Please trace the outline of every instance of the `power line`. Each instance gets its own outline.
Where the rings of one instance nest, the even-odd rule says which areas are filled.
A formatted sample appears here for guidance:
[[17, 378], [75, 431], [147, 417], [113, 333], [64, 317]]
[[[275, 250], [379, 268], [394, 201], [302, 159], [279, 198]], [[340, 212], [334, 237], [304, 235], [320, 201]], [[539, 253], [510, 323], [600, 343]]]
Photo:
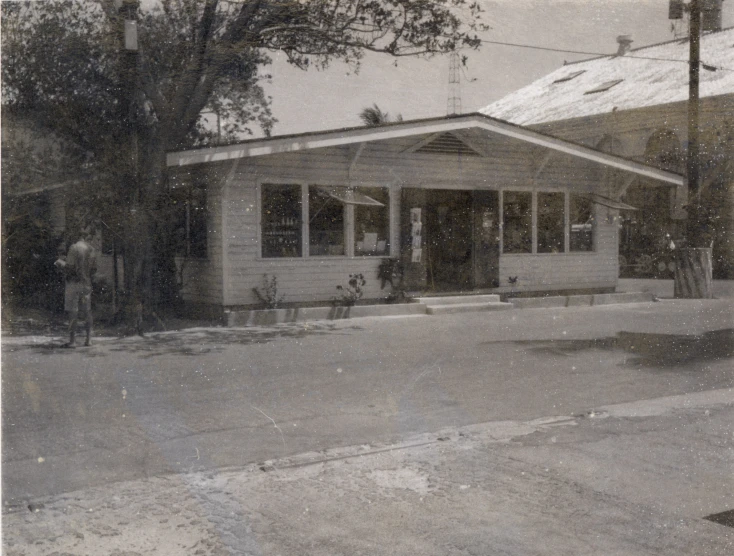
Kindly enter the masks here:
[[[498, 41], [483, 40], [484, 43], [530, 49], [545, 51], [602, 57], [613, 58], [638, 59], [646, 60], [672, 62], [683, 63], [687, 64], [690, 62], [686, 59], [673, 59], [652, 57], [638, 56], [627, 54], [623, 56], [618, 56], [614, 54], [571, 50], [523, 44]], [[732, 69], [702, 63], [703, 65], [716, 70], [733, 71]]]

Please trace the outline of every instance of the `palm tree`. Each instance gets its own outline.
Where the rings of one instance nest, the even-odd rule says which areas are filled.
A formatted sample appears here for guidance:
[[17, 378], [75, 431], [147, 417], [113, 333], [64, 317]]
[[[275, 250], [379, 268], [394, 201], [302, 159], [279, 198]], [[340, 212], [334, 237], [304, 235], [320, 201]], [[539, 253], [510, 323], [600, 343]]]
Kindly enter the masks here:
[[[375, 102], [372, 107], [368, 107], [362, 110], [359, 115], [360, 119], [364, 122], [365, 125], [370, 127], [382, 125], [391, 122], [391, 119], [388, 113], [381, 110]], [[397, 122], [403, 121], [402, 115], [399, 114], [394, 120]]]

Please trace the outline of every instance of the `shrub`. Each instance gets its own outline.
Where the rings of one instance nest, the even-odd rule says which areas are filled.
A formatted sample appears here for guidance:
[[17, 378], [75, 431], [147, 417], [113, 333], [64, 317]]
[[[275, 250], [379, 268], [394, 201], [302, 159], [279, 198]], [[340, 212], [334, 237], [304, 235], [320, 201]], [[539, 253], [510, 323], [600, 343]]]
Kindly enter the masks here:
[[339, 292], [339, 296], [334, 298], [333, 299], [334, 304], [340, 306], [353, 306], [358, 300], [362, 298], [364, 292], [362, 288], [366, 285], [366, 281], [362, 273], [357, 274], [350, 274], [349, 279], [346, 286], [338, 285], [335, 287]]
[[255, 287], [252, 290], [255, 296], [264, 307], [268, 309], [276, 309], [280, 306], [286, 295], [278, 295], [278, 291], [277, 276], [273, 275], [270, 279], [267, 274], [263, 274], [263, 284], [262, 289]]

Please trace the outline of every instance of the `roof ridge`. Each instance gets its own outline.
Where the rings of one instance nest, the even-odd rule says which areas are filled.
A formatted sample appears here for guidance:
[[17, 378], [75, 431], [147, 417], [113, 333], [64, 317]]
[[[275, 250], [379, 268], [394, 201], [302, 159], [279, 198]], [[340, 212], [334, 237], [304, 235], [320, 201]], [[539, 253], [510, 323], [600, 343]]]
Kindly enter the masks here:
[[[676, 38], [656, 43], [645, 45], [630, 49], [628, 53], [638, 52], [643, 50], [675, 43], [684, 43], [689, 41], [688, 36], [680, 38]], [[599, 60], [606, 58], [614, 58], [623, 57], [616, 54], [610, 54], [606, 55], [601, 55], [579, 60], [564, 63], [562, 67]], [[734, 26], [730, 26], [717, 31], [714, 31], [702, 34], [701, 38], [703, 39], [728, 31], [734, 30]]]

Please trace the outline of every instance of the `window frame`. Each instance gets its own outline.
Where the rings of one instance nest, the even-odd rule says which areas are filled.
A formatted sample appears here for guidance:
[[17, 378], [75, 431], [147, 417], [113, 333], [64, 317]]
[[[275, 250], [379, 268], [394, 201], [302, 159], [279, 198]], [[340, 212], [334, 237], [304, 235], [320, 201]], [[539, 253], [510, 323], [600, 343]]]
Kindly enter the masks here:
[[[334, 260], [360, 258], [384, 258], [393, 257], [394, 232], [395, 222], [393, 205], [394, 201], [394, 189], [390, 185], [378, 184], [363, 184], [352, 187], [356, 190], [367, 188], [376, 188], [383, 189], [387, 195], [387, 202], [384, 208], [387, 212], [388, 224], [388, 233], [386, 250], [385, 254], [357, 254], [355, 245], [356, 223], [354, 211], [355, 205], [349, 204], [344, 204], [344, 255], [311, 255], [310, 250], [310, 216], [311, 210], [309, 194], [311, 187], [348, 188], [343, 182], [334, 183], [322, 181], [315, 182], [309, 181], [260, 178], [258, 182], [256, 195], [258, 260], [276, 261], [281, 260], [292, 261], [309, 259], [318, 260]], [[288, 257], [263, 257], [263, 238], [262, 234], [263, 218], [263, 188], [267, 185], [284, 185], [299, 186], [301, 190], [301, 255]]]
[[[312, 218], [315, 218], [317, 214], [312, 215], [311, 204], [312, 190], [316, 191], [320, 187], [326, 187], [321, 184], [312, 184], [307, 185], [308, 202], [305, 212], [305, 220], [309, 230], [309, 240], [306, 252], [309, 258], [337, 259], [349, 256], [348, 242], [350, 235], [348, 230], [353, 224], [353, 209], [349, 215], [351, 205], [341, 203], [342, 221], [342, 243], [343, 253], [339, 254], [324, 254], [312, 255], [311, 233], [312, 231], [311, 226]], [[324, 206], [319, 209], [318, 213], [327, 205], [325, 204], [332, 202], [332, 198], [324, 201]], [[346, 188], [346, 186], [328, 186], [333, 188], [340, 187]], [[318, 196], [318, 193], [313, 194]]]
[[597, 205], [593, 200], [589, 199], [590, 207], [591, 231], [591, 248], [587, 250], [571, 250], [571, 229], [572, 225], [571, 218], [571, 199], [572, 195], [576, 195], [582, 197], [583, 193], [569, 192], [567, 194], [567, 211], [566, 215], [568, 236], [567, 252], [571, 254], [576, 254], [597, 253], [597, 227], [598, 223], [597, 210]]
[[386, 200], [381, 210], [386, 210], [387, 224], [387, 228], [385, 252], [381, 253], [367, 253], [369, 252], [358, 253], [356, 248], [357, 240], [357, 205], [347, 205], [351, 212], [352, 221], [351, 224], [351, 256], [355, 258], [383, 258], [392, 256], [392, 188], [388, 186], [373, 186], [363, 185], [353, 188], [357, 191], [361, 189], [379, 189], [383, 191], [386, 196]]
[[[536, 199], [535, 190], [529, 189], [519, 189], [510, 188], [501, 190], [500, 199], [500, 240], [501, 246], [500, 255], [514, 255], [525, 256], [535, 254], [536, 234], [536, 225], [535, 221], [536, 217]], [[529, 252], [505, 252], [505, 237], [506, 230], [505, 207], [505, 193], [521, 193], [530, 194], [530, 240], [531, 248]]]
[[[569, 237], [569, 212], [568, 200], [570, 196], [568, 192], [564, 190], [548, 189], [534, 190], [534, 212], [535, 216], [534, 221], [534, 253], [540, 255], [549, 255], [564, 254], [569, 252], [569, 245], [568, 241]], [[563, 196], [562, 201], [563, 211], [562, 238], [562, 249], [557, 252], [541, 252], [538, 250], [539, 246], [540, 228], [539, 222], [540, 210], [539, 196], [543, 194], [559, 194]]]
[[[258, 185], [256, 198], [257, 224], [258, 259], [270, 261], [281, 260], [299, 260], [304, 258], [307, 252], [304, 250], [308, 244], [308, 238], [307, 234], [308, 230], [306, 209], [306, 205], [308, 198], [308, 191], [306, 187], [306, 195], [304, 199], [304, 186], [303, 182], [296, 180], [289, 180], [285, 181], [277, 180], [263, 180]], [[263, 229], [264, 221], [263, 205], [264, 197], [263, 193], [265, 186], [285, 186], [298, 187], [300, 190], [300, 205], [301, 231], [300, 254], [295, 256], [271, 257], [267, 257], [263, 255], [264, 241]]]
[[[513, 188], [502, 188], [500, 192], [500, 256], [542, 256], [574, 255], [597, 254], [597, 221], [595, 203], [591, 201], [592, 234], [590, 250], [571, 250], [571, 195], [583, 195], [583, 193], [560, 188], [535, 188], [531, 189]], [[531, 233], [532, 243], [530, 252], [505, 252], [505, 193], [519, 193], [517, 192], [532, 193], [531, 208]], [[564, 195], [563, 204], [564, 208], [563, 227], [563, 250], [556, 253], [550, 252], [538, 252], [538, 195], [546, 193], [559, 193]]]

